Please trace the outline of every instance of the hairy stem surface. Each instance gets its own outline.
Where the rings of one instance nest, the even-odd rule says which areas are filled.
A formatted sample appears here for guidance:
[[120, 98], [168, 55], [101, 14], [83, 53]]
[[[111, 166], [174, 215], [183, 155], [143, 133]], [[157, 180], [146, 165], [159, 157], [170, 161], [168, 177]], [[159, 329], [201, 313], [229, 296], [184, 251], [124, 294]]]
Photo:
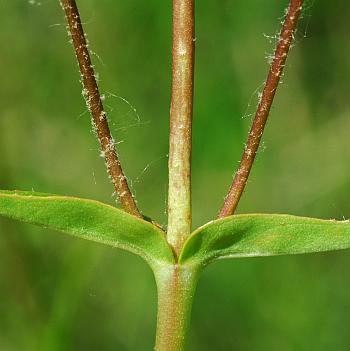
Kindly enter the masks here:
[[169, 183], [168, 206], [168, 240], [173, 247], [176, 253], [178, 253], [184, 241], [191, 231], [191, 165], [192, 131], [193, 89], [194, 53], [194, 0], [173, 0], [173, 39], [172, 58], [173, 62], [172, 69], [172, 92], [170, 118], [170, 138], [169, 161]]
[[191, 315], [192, 303], [198, 279], [198, 269], [195, 267], [189, 267], [178, 265], [170, 265], [159, 268], [155, 271], [158, 293], [158, 314], [157, 318], [156, 351], [183, 351], [185, 347], [186, 337], [189, 327]]
[[253, 124], [249, 133], [240, 164], [228, 193], [225, 199], [224, 204], [219, 214], [219, 218], [232, 215], [235, 211], [245, 187], [258, 149], [274, 98], [284, 67], [289, 50], [302, 8], [303, 0], [291, 0], [279, 37], [278, 43], [275, 52], [274, 56], [263, 91], [260, 103], [259, 103]]
[[68, 27], [73, 43], [80, 70], [83, 87], [84, 87], [83, 94], [92, 117], [92, 122], [100, 143], [102, 154], [105, 159], [108, 172], [114, 186], [117, 195], [122, 206], [125, 211], [138, 217], [142, 217], [137, 207], [123, 171], [115, 149], [115, 142], [111, 135], [107, 119], [107, 115], [104, 109], [97, 83], [86, 40], [81, 22], [80, 15], [75, 0], [60, 0], [65, 13], [68, 24]]

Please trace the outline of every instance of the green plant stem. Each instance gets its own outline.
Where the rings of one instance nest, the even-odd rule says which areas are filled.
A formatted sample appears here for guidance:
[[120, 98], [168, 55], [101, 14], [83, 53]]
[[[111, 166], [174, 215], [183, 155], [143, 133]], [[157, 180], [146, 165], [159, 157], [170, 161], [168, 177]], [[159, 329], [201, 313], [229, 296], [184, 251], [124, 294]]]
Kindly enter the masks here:
[[303, 5], [303, 0], [291, 0], [289, 5], [279, 38], [272, 63], [268, 75], [257, 110], [254, 121], [249, 133], [247, 142], [237, 171], [218, 217], [221, 218], [231, 215], [235, 212], [245, 187], [257, 153], [264, 130], [279, 82], [282, 75], [285, 64], [293, 37]]
[[115, 142], [110, 132], [106, 113], [104, 109], [90, 55], [79, 13], [75, 0], [61, 0], [61, 4], [65, 13], [68, 25], [69, 32], [71, 36], [80, 70], [82, 83], [84, 88], [83, 93], [92, 117], [92, 123], [98, 137], [100, 143], [102, 154], [106, 162], [107, 169], [115, 189], [118, 198], [124, 210], [129, 213], [140, 218], [143, 218], [137, 207], [136, 203], [130, 190], [127, 180], [125, 176], [115, 148]]
[[192, 304], [195, 291], [198, 279], [199, 268], [194, 266], [177, 265], [168, 265], [155, 269], [155, 275], [157, 284], [158, 296], [158, 306], [157, 327], [156, 342], [155, 351], [183, 351], [185, 346], [186, 338], [190, 323]]
[[184, 241], [191, 231], [191, 165], [192, 131], [193, 87], [194, 55], [194, 0], [173, 0], [173, 39], [172, 58], [173, 62], [172, 69], [172, 92], [170, 116], [169, 165], [168, 221], [168, 240], [178, 255]]

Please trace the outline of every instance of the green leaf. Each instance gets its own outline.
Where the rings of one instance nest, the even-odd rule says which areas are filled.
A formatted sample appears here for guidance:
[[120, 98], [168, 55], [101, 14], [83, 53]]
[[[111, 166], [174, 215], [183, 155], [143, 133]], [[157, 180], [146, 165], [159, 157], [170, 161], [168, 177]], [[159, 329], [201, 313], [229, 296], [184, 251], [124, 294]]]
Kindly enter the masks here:
[[92, 200], [38, 193], [14, 191], [0, 191], [0, 215], [60, 231], [68, 234], [130, 251], [141, 256], [152, 265], [161, 262], [173, 263], [174, 259], [172, 251], [165, 238], [164, 232], [150, 223], [137, 218], [111, 206]]
[[179, 258], [179, 263], [192, 262], [206, 264], [217, 258], [265, 256], [311, 253], [350, 248], [350, 221], [325, 220], [288, 215], [268, 214], [248, 214], [232, 216], [211, 222], [193, 232], [186, 242]]

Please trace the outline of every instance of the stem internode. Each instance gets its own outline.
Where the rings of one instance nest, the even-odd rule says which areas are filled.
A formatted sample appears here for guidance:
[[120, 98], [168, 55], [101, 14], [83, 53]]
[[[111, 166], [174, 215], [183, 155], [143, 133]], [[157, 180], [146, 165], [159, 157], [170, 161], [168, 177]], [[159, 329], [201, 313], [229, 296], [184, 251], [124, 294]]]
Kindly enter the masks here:
[[156, 351], [183, 351], [185, 346], [186, 337], [189, 327], [193, 299], [198, 279], [199, 267], [191, 266], [184, 266], [176, 264], [175, 265], [163, 266], [155, 270], [155, 275], [157, 284], [158, 296], [158, 314], [157, 318]]
[[173, 39], [172, 58], [173, 62], [172, 69], [172, 90], [170, 120], [169, 172], [168, 217], [168, 240], [178, 254], [184, 241], [191, 231], [191, 165], [192, 131], [193, 92], [194, 50], [194, 0], [173, 0]]

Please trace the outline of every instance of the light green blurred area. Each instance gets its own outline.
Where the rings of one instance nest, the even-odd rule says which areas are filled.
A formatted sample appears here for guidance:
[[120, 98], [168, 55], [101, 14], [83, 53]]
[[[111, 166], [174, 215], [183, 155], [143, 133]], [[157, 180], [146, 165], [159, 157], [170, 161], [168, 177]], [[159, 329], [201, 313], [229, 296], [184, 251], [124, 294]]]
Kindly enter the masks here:
[[[156, 316], [156, 291], [151, 271], [138, 257], [41, 229], [0, 219], [0, 351], [29, 350], [57, 351], [66, 350], [152, 350]], [[264, 137], [264, 141], [238, 212], [269, 212], [342, 219], [349, 217], [350, 167], [350, 102], [348, 57], [350, 53], [348, 18], [350, 5], [347, 1], [308, 0]], [[0, 188], [30, 190], [93, 198], [113, 204], [112, 191], [82, 97], [77, 66], [67, 35], [62, 12], [57, 0], [24, 1], [0, 0], [0, 69], [1, 73], [0, 96], [1, 107], [0, 130]], [[349, 350], [348, 329], [350, 314], [349, 251], [306, 256], [241, 259], [217, 262], [205, 270], [200, 281], [194, 307], [188, 350], [292, 351], [297, 350]], [[113, 0], [86, 0], [78, 2], [88, 36], [111, 124], [123, 165], [143, 212], [165, 224], [170, 87], [171, 1]], [[197, 1], [196, 42], [196, 90], [194, 115], [193, 184], [194, 227], [215, 217], [239, 160], [255, 107], [259, 90], [265, 78], [286, 1], [268, 0]]]

